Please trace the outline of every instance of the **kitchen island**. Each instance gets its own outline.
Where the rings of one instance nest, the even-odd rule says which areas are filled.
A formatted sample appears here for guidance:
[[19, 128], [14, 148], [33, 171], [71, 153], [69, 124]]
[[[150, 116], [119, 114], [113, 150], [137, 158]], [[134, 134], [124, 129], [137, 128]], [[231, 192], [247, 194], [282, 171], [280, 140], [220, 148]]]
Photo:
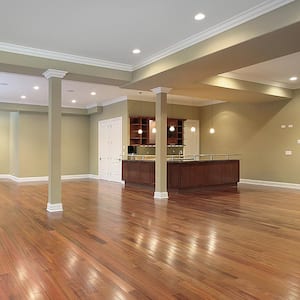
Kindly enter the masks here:
[[[178, 159], [174, 160], [168, 160], [167, 165], [167, 172], [168, 176], [167, 180], [168, 190], [182, 190], [197, 189], [207, 187], [227, 185], [230, 186], [236, 186], [239, 181], [239, 160], [235, 159], [207, 160], [191, 160]], [[129, 159], [127, 160], [123, 160], [122, 165], [122, 178], [125, 182], [125, 184], [135, 184], [142, 185], [154, 188], [155, 180], [155, 160], [139, 159]]]

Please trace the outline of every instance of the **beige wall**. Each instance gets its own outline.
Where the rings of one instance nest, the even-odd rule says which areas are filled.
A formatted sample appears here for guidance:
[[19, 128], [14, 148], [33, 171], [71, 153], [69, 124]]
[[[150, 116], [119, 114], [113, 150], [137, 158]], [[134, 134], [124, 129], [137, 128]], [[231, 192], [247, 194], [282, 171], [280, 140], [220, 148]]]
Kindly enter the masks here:
[[[7, 136], [7, 140], [5, 148], [1, 143], [0, 151], [2, 151], [0, 159], [0, 173], [13, 175], [17, 177], [30, 177], [47, 176], [48, 168], [48, 119], [47, 114], [43, 113], [17, 112], [12, 113], [4, 113], [0, 112], [0, 123], [7, 119], [7, 126], [1, 126], [1, 139]], [[89, 174], [89, 116], [69, 115], [63, 115], [62, 120], [62, 174], [66, 175]], [[5, 114], [8, 115], [4, 119]]]
[[90, 152], [89, 150], [90, 157], [89, 166], [90, 174], [98, 175], [98, 122], [102, 120], [113, 119], [111, 118], [122, 117], [123, 142], [124, 156], [127, 152], [128, 136], [128, 114], [127, 101], [123, 101], [103, 107], [103, 112], [98, 114], [90, 115]]
[[89, 131], [90, 127], [90, 123], [89, 116], [85, 116], [63, 115], [62, 122], [62, 175], [89, 174], [89, 151], [90, 133]]
[[9, 174], [9, 163], [10, 165], [9, 156], [9, 151], [10, 139], [9, 132], [10, 118], [10, 114], [7, 112], [0, 112], [0, 174]]
[[[280, 101], [268, 103], [252, 104], [230, 104], [230, 103], [214, 105], [213, 111], [211, 107], [206, 107], [201, 109], [201, 153], [241, 153], [241, 178], [248, 179], [285, 182], [296, 183], [300, 183], [300, 174], [299, 170], [300, 160], [300, 145], [297, 144], [297, 140], [300, 139], [300, 120], [299, 116], [300, 108], [300, 93], [299, 90], [291, 101]], [[213, 125], [216, 130], [215, 135], [211, 135], [207, 132], [212, 123], [213, 116]], [[293, 128], [282, 129], [280, 125], [288, 125], [293, 124]], [[285, 156], [285, 150], [292, 150], [293, 156]]]
[[[168, 104], [167, 111], [168, 109], [168, 117], [170, 118], [187, 119], [194, 119], [198, 120], [199, 116], [200, 108], [191, 106], [182, 105]], [[128, 103], [128, 112], [129, 116], [144, 116], [155, 117], [155, 102], [137, 101], [133, 100], [129, 100]]]

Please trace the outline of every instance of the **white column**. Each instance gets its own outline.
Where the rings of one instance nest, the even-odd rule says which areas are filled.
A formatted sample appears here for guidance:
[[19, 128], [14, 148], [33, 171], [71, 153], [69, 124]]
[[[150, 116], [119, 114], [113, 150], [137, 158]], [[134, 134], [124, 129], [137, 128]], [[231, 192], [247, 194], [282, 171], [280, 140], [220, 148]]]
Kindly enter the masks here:
[[62, 78], [64, 78], [67, 72], [57, 70], [50, 69], [43, 73], [43, 74], [48, 81], [49, 91], [48, 118], [48, 188], [48, 195], [47, 212], [56, 212], [63, 211], [63, 207], [61, 197], [61, 121], [62, 85]]
[[172, 89], [163, 87], [153, 88], [152, 92], [156, 94], [156, 113], [155, 117], [156, 125], [156, 147], [155, 170], [155, 186], [154, 199], [168, 199], [167, 182], [167, 93]]

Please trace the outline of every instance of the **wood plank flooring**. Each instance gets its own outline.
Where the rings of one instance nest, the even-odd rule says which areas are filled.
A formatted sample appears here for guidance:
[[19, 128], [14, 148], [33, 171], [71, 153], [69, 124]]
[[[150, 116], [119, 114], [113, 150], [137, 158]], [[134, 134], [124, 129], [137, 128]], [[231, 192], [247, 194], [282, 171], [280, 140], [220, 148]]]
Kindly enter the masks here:
[[242, 185], [236, 190], [220, 190], [196, 192], [184, 194], [172, 193], [168, 202], [153, 200], [151, 191], [103, 181], [86, 180], [63, 182], [63, 198], [64, 212], [48, 214], [45, 209], [47, 201], [47, 184], [18, 184], [8, 181], [0, 181], [0, 299], [150, 299], [300, 299], [300, 191], [274, 188], [266, 188]]

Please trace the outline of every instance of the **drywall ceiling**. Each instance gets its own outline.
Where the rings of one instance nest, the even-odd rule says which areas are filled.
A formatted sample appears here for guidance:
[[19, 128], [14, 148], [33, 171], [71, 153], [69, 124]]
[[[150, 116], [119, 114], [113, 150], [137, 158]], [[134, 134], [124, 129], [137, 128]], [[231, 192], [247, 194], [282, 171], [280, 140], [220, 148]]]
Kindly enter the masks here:
[[[182, 1], [178, 0], [160, 1], [94, 1], [90, 2], [53, 0], [42, 4], [38, 1], [30, 0], [23, 2], [13, 0], [3, 3], [0, 14], [0, 102], [47, 105], [47, 82], [44, 78], [10, 73], [6, 72], [18, 72], [32, 74], [42, 74], [41, 70], [45, 70], [51, 61], [58, 65], [70, 67], [67, 80], [63, 80], [63, 106], [86, 107], [97, 105], [104, 105], [124, 99], [154, 101], [154, 96], [149, 90], [154, 87], [165, 86], [173, 88], [168, 102], [192, 105], [204, 105], [211, 101], [270, 101], [291, 98], [290, 94], [283, 90], [278, 93], [261, 93], [260, 91], [269, 90], [268, 86], [251, 86], [255, 88], [235, 90], [234, 86], [247, 86], [238, 82], [229, 87], [212, 84], [212, 76], [220, 76], [291, 89], [300, 88], [299, 82], [288, 82], [290, 76], [299, 76], [300, 43], [298, 38], [299, 28], [296, 15], [292, 17], [289, 27], [289, 12], [293, 10], [293, 0], [249, 0], [245, 1], [231, 0], [226, 1], [226, 6], [222, 0], [202, 1]], [[190, 55], [194, 46], [194, 53], [215, 49], [224, 44], [227, 48], [187, 63], [183, 60]], [[269, 12], [273, 12], [279, 22], [263, 23], [262, 18]], [[135, 80], [138, 73], [149, 67], [150, 72], [149, 76]], [[193, 17], [198, 12], [205, 13], [206, 17], [203, 21], [195, 21]], [[251, 38], [251, 34], [259, 32], [266, 27], [270, 29], [256, 38]], [[257, 26], [248, 26], [249, 20], [256, 22], [258, 15], [260, 20]], [[76, 71], [71, 65], [63, 65], [59, 62], [77, 63]], [[138, 47], [142, 52], [136, 56], [130, 51]], [[181, 65], [171, 67], [175, 56], [177, 62], [183, 61]], [[106, 83], [111, 81], [118, 86], [90, 83], [95, 82]], [[239, 39], [243, 42], [233, 47], [229, 45]], [[104, 80], [99, 80], [101, 72], [106, 72]], [[213, 43], [200, 46], [211, 38]], [[30, 57], [38, 58], [31, 66]], [[40, 85], [40, 90], [33, 90], [33, 85]], [[281, 15], [281, 8], [290, 8]], [[90, 95], [90, 91], [97, 91], [95, 96]], [[89, 78], [90, 66], [94, 67]], [[21, 95], [26, 95], [26, 99], [21, 99]], [[247, 35], [249, 40], [242, 41]], [[132, 74], [133, 81], [129, 82]], [[233, 31], [229, 30], [242, 27]]]

